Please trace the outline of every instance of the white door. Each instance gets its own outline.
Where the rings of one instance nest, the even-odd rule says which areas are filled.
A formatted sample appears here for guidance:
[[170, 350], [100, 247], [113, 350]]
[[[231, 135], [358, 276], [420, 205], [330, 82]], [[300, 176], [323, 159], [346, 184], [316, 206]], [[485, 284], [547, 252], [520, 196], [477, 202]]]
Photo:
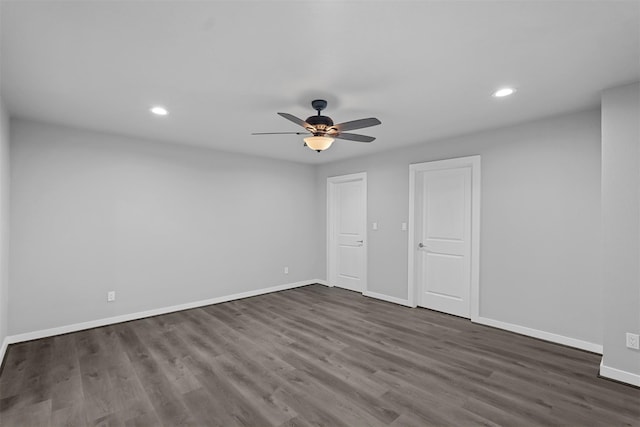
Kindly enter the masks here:
[[420, 306], [468, 318], [471, 317], [472, 283], [477, 271], [472, 260], [473, 246], [472, 230], [475, 221], [479, 225], [479, 220], [474, 221], [472, 215], [474, 204], [473, 179], [473, 166], [465, 163], [458, 165], [449, 161], [427, 163], [423, 170], [416, 170], [413, 176], [414, 182], [415, 209], [413, 245], [414, 276], [416, 283], [417, 297], [415, 303]]
[[366, 173], [328, 178], [328, 277], [330, 285], [360, 292], [366, 291]]

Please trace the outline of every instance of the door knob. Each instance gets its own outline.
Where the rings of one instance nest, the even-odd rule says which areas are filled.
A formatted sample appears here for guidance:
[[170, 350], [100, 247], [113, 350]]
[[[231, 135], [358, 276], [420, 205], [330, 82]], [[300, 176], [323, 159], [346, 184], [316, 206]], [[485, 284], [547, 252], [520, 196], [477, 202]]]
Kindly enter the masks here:
[[425, 248], [425, 246], [421, 241], [418, 245], [418, 246], [420, 249]]

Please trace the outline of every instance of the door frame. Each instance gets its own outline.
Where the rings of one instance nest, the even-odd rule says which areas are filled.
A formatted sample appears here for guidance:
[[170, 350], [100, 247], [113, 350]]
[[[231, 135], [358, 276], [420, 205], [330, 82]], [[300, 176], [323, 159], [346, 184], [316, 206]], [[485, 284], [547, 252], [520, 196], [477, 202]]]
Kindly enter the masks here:
[[363, 186], [363, 216], [362, 220], [363, 230], [363, 253], [362, 280], [363, 284], [362, 291], [363, 295], [368, 289], [367, 273], [368, 267], [368, 247], [367, 224], [367, 207], [368, 203], [367, 194], [367, 172], [358, 173], [329, 177], [327, 179], [327, 209], [326, 228], [327, 232], [326, 241], [327, 246], [326, 253], [327, 282], [331, 287], [335, 286], [332, 282], [333, 274], [336, 268], [334, 260], [336, 255], [332, 251], [335, 245], [334, 232], [335, 224], [334, 220], [337, 207], [335, 199], [336, 195], [335, 186], [346, 182], [361, 181]]
[[416, 278], [416, 226], [416, 181], [421, 172], [467, 167], [471, 168], [471, 265], [470, 314], [471, 320], [475, 322], [479, 317], [479, 299], [480, 283], [479, 278], [480, 256], [480, 233], [481, 159], [479, 155], [411, 164], [409, 168], [409, 228], [410, 232], [408, 236], [408, 302], [411, 307], [417, 307], [418, 299], [418, 288], [419, 282]]

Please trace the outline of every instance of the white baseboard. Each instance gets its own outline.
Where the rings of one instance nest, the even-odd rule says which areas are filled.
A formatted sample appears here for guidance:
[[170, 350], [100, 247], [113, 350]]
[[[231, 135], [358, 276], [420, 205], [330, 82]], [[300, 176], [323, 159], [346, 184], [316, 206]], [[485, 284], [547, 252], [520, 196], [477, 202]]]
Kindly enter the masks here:
[[472, 319], [473, 322], [501, 329], [536, 338], [571, 347], [580, 349], [599, 354], [603, 354], [603, 346], [601, 345], [568, 337], [513, 324], [482, 317]]
[[285, 290], [317, 283], [322, 284], [319, 280], [304, 281], [264, 288], [226, 296], [219, 297], [171, 306], [106, 318], [41, 330], [34, 331], [10, 336], [6, 337], [3, 346], [3, 352], [6, 348], [6, 345], [21, 342], [43, 338], [93, 328], [164, 314], [179, 311], [220, 303]]
[[[471, 319], [475, 323], [481, 324], [517, 333], [523, 335], [532, 337], [584, 350], [599, 354], [603, 354], [603, 349], [602, 345], [576, 339], [543, 331], [482, 317]], [[365, 291], [362, 295], [410, 307], [413, 307], [409, 301], [369, 291]]]
[[9, 338], [8, 336], [3, 339], [0, 350], [0, 366], [4, 360], [4, 357], [6, 353], [7, 348], [9, 344]]
[[[8, 336], [4, 338], [0, 352], [0, 361], [4, 360], [5, 353], [9, 344], [17, 343], [114, 324], [168, 313], [220, 303], [294, 288], [314, 284], [320, 284], [326, 286], [333, 287], [328, 281], [320, 279], [310, 280], [286, 284], [225, 296], [139, 312], [46, 329]], [[474, 322], [565, 345], [601, 354], [603, 350], [601, 345], [596, 344], [546, 332], [507, 323], [487, 318], [479, 317]], [[634, 385], [640, 386], [640, 376], [601, 365], [600, 372], [602, 376]], [[362, 295], [401, 305], [411, 307], [407, 300], [369, 291], [365, 291]]]
[[621, 370], [604, 365], [604, 360], [601, 360], [600, 367], [600, 376], [635, 386], [640, 388], [640, 375]]
[[366, 291], [362, 293], [365, 296], [381, 300], [397, 304], [409, 307], [411, 307], [411, 306], [408, 301], [408, 300], [394, 297], [383, 294], [378, 293], [369, 291]]

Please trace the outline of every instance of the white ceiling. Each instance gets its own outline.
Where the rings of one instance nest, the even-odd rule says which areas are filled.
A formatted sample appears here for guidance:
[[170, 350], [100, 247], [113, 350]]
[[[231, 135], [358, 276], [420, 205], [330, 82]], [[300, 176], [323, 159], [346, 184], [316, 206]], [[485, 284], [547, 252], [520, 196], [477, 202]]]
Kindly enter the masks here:
[[[1, 1], [1, 95], [11, 115], [144, 138], [215, 148], [308, 163], [320, 163], [351, 157], [597, 106], [602, 89], [640, 80], [640, 1], [161, 1]], [[353, 132], [377, 137], [371, 144], [337, 140], [331, 150], [318, 154], [302, 146], [301, 135], [251, 136], [252, 132], [303, 130], [275, 113], [287, 112], [304, 119], [313, 113], [309, 102], [319, 97], [330, 101], [324, 113], [339, 122], [374, 116], [383, 122], [378, 126]], [[511, 98], [495, 99], [489, 95], [497, 88], [508, 84], [519, 89]], [[171, 114], [163, 118], [151, 115], [147, 109], [154, 104], [166, 105]]]

